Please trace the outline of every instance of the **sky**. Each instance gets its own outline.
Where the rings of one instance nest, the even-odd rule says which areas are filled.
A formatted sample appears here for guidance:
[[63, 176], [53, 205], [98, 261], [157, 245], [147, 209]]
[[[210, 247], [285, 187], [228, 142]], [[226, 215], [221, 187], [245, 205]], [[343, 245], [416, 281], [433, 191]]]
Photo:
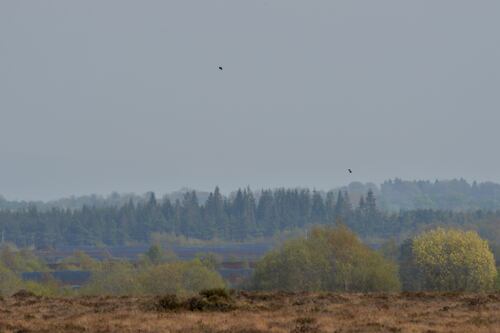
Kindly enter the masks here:
[[155, 191], [162, 194], [183, 187], [210, 190], [219, 185], [224, 193], [246, 185], [256, 189], [282, 186], [327, 189], [357, 181], [379, 183], [390, 178], [435, 180], [462, 177], [468, 180], [500, 182], [500, 32], [500, 1], [474, 0], [364, 1], [228, 0], [130, 1], [126, 0], [46, 1], [1, 0], [0, 5], [0, 193], [9, 199], [46, 200], [74, 194]]

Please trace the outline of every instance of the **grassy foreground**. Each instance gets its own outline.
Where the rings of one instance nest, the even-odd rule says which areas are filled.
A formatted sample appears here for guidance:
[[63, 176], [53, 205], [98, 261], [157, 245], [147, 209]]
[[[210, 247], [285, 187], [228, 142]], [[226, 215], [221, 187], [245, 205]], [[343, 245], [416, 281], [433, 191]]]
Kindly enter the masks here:
[[416, 293], [386, 294], [367, 294], [307, 293], [299, 294], [238, 292], [227, 298], [212, 296], [208, 301], [200, 296], [189, 299], [150, 297], [106, 297], [102, 296], [63, 298], [47, 298], [21, 293], [0, 300], [0, 332], [169, 332], [182, 333], [197, 332], [218, 333], [305, 332], [500, 332], [500, 293], [484, 294]]

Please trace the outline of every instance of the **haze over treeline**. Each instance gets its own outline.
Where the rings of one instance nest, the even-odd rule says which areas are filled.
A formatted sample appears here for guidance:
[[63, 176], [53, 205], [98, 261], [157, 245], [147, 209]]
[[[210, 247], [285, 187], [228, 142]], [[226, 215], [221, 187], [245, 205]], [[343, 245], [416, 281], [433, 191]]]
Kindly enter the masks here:
[[[63, 245], [115, 245], [146, 244], [163, 236], [216, 241], [252, 241], [271, 238], [290, 231], [302, 231], [315, 225], [333, 225], [344, 224], [361, 236], [368, 244], [378, 245], [390, 239], [401, 241], [412, 235], [436, 226], [446, 226], [476, 230], [487, 239], [495, 250], [500, 249], [500, 210], [480, 208], [451, 210], [447, 207], [406, 209], [395, 212], [381, 209], [374, 191], [370, 188], [364, 192], [351, 193], [346, 189], [324, 193], [307, 189], [288, 189], [282, 188], [265, 190], [255, 193], [248, 188], [240, 189], [228, 196], [223, 196], [217, 186], [214, 191], [209, 193], [206, 200], [201, 201], [195, 191], [188, 191], [179, 198], [172, 200], [168, 198], [157, 199], [154, 193], [149, 193], [146, 198], [136, 202], [130, 200], [123, 205], [84, 206], [78, 209], [53, 208], [39, 211], [35, 205], [15, 210], [0, 210], [0, 229], [3, 239], [21, 246], [34, 246], [38, 248], [48, 248]], [[430, 199], [435, 198], [438, 204], [457, 204], [459, 198], [465, 198], [464, 203], [469, 204], [466, 193], [480, 203], [483, 195], [487, 204], [491, 204], [491, 190], [500, 186], [489, 184], [468, 184], [464, 181], [436, 182], [404, 182], [397, 180], [385, 183], [379, 190], [379, 195], [387, 192], [401, 199], [398, 193], [414, 192], [420, 188]], [[352, 184], [348, 187], [364, 190], [363, 184]]]
[[[500, 184], [492, 182], [468, 182], [462, 179], [426, 181], [427, 180], [412, 181], [396, 178], [383, 182], [380, 186], [373, 183], [352, 182], [348, 185], [332, 189], [331, 192], [347, 191], [352, 202], [357, 204], [361, 196], [366, 194], [367, 190], [372, 190], [378, 201], [378, 208], [385, 211], [393, 211], [419, 209], [436, 209], [462, 211], [479, 209], [486, 210], [495, 210], [500, 209]], [[71, 196], [49, 201], [9, 200], [0, 194], [0, 209], [8, 209], [12, 210], [27, 208], [34, 206], [41, 211], [54, 208], [73, 209], [79, 209], [84, 206], [97, 207], [123, 206], [131, 201], [135, 203], [141, 203], [147, 201], [151, 192], [143, 194], [113, 192], [107, 196], [94, 194], [78, 196]], [[195, 189], [185, 188], [165, 194], [161, 197], [171, 201], [182, 200], [185, 193], [195, 191], [199, 202], [203, 203], [209, 198], [209, 192]], [[235, 195], [236, 191], [225, 192], [219, 189], [224, 197], [231, 197]], [[258, 198], [262, 190], [253, 189], [254, 196]], [[325, 197], [329, 191], [317, 190], [319, 194]]]

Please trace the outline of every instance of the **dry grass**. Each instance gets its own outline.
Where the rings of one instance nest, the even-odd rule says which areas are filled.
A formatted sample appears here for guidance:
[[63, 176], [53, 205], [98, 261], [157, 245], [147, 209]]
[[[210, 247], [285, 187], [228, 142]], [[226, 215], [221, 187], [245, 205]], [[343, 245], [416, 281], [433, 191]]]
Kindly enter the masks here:
[[190, 311], [186, 309], [171, 311], [159, 311], [153, 305], [159, 301], [159, 297], [103, 297], [47, 298], [34, 297], [28, 295], [0, 299], [0, 332], [171, 332], [176, 333], [203, 332], [207, 333], [316, 332], [500, 332], [500, 294], [437, 294], [433, 293], [397, 294], [325, 294], [241, 293], [234, 295], [234, 310], [226, 312], [210, 311]]

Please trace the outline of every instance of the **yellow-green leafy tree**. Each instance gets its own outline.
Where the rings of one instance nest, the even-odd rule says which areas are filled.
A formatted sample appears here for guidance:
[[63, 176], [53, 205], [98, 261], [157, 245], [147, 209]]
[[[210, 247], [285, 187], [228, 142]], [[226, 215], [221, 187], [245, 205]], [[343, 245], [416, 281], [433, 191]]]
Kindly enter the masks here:
[[11, 270], [15, 272], [47, 271], [48, 269], [46, 265], [40, 258], [36, 257], [32, 251], [26, 249], [18, 250], [12, 246], [8, 246], [4, 245], [0, 250], [0, 262], [4, 264], [4, 266]]
[[427, 290], [456, 291], [476, 291], [492, 289], [497, 275], [494, 257], [486, 241], [480, 238], [477, 232], [438, 228], [416, 237], [412, 243], [413, 262], [419, 274], [421, 281], [421, 288]]
[[198, 258], [189, 262], [174, 262], [155, 265], [141, 266], [139, 269], [126, 262], [103, 262], [101, 270], [93, 272], [91, 279], [81, 290], [81, 294], [104, 295], [131, 295], [152, 294], [152, 295], [173, 293], [183, 295], [195, 293], [205, 289], [220, 288], [225, 288], [225, 283], [221, 276], [214, 270], [206, 267]]
[[345, 227], [341, 226], [336, 228], [314, 228], [307, 237], [289, 241], [280, 248], [269, 253], [258, 263], [254, 274], [253, 287], [262, 290], [312, 291], [326, 290], [331, 291], [395, 291], [400, 289], [397, 273], [397, 266], [362, 243], [355, 234]]
[[84, 252], [82, 251], [76, 251], [72, 256], [64, 259], [61, 263], [62, 269], [71, 270], [80, 270], [97, 271], [101, 269], [101, 262], [94, 259]]
[[8, 296], [15, 292], [22, 287], [22, 282], [15, 273], [0, 263], [0, 296]]
[[325, 289], [325, 278], [329, 264], [324, 255], [319, 255], [306, 239], [298, 239], [285, 242], [281, 248], [272, 251], [266, 255], [263, 259], [258, 262], [254, 275], [254, 280], [255, 288], [261, 290], [274, 290], [276, 289], [288, 291], [317, 291]]
[[164, 294], [173, 293], [183, 295], [194, 293], [206, 289], [221, 288], [225, 288], [225, 283], [221, 276], [214, 270], [206, 267], [198, 258], [189, 262], [177, 262], [160, 264], [155, 266], [151, 266], [144, 271], [140, 273], [139, 282], [144, 293], [149, 294]]
[[125, 262], [111, 261], [102, 263], [102, 269], [98, 271], [94, 271], [89, 282], [81, 288], [81, 294], [100, 295], [135, 295], [143, 293], [140, 283], [139, 283], [137, 270], [130, 264]]
[[63, 289], [59, 285], [55, 279], [49, 279], [42, 282], [28, 281], [23, 282], [23, 288], [39, 296], [57, 296], [63, 293]]

